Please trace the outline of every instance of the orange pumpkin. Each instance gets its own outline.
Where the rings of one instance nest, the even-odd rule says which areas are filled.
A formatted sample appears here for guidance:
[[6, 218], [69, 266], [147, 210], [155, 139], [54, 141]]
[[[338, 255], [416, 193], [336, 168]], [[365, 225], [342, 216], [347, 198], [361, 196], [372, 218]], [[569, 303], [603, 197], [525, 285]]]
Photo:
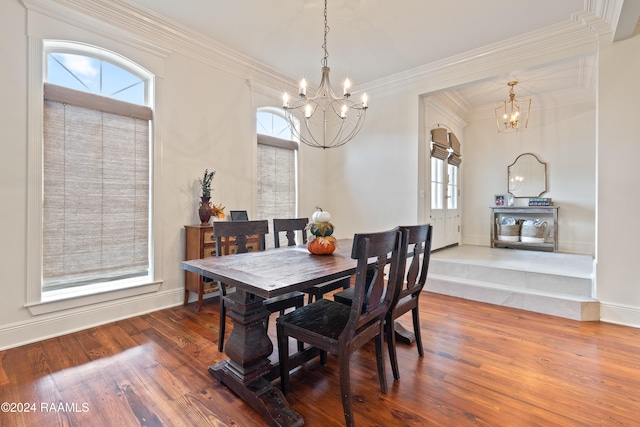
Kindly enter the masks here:
[[315, 238], [308, 242], [307, 246], [310, 253], [318, 255], [328, 255], [333, 253], [336, 248], [335, 244], [332, 239], [326, 238]]

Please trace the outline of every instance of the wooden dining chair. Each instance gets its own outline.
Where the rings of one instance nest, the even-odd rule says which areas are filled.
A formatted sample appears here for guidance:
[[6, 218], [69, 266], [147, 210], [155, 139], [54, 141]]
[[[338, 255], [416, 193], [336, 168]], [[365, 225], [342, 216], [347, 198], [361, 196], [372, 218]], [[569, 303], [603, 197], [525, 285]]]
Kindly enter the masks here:
[[[288, 338], [291, 337], [307, 343], [319, 349], [322, 364], [326, 364], [326, 353], [338, 355], [340, 384], [344, 415], [347, 426], [354, 426], [350, 380], [350, 355], [362, 346], [373, 339], [375, 343], [377, 365], [381, 391], [387, 393], [383, 345], [383, 328], [385, 316], [397, 292], [404, 274], [404, 261], [407, 248], [407, 232], [396, 228], [386, 232], [354, 235], [351, 257], [358, 260], [354, 288], [354, 304], [349, 306], [323, 298], [294, 311], [281, 316], [276, 320], [279, 356], [279, 364], [282, 390], [285, 395], [290, 391], [289, 379], [290, 365]], [[365, 293], [367, 269], [373, 270], [373, 278]], [[388, 283], [385, 287], [384, 268], [390, 263]]]
[[[292, 246], [296, 245], [295, 236], [295, 232], [301, 232], [302, 240], [303, 245], [307, 243], [307, 236], [306, 227], [308, 223], [308, 218], [303, 218], [281, 219], [273, 218], [274, 246], [280, 248], [280, 234], [285, 233], [287, 240], [287, 246]], [[341, 279], [315, 285], [303, 291], [308, 295], [308, 304], [323, 297], [327, 293], [337, 289], [348, 289], [350, 286], [350, 277], [346, 277]]]
[[[265, 236], [268, 232], [268, 220], [258, 220], [254, 221], [224, 222], [213, 222], [213, 232], [216, 242], [216, 256], [227, 255], [234, 252], [230, 249], [235, 247], [235, 254], [245, 253], [249, 251], [248, 243], [248, 236], [257, 236], [258, 240], [258, 246], [250, 249], [263, 251], [265, 248]], [[279, 312], [284, 315], [286, 309], [291, 308], [298, 308], [304, 306], [304, 293], [296, 291], [264, 300], [264, 305], [270, 313]], [[224, 346], [224, 342], [226, 322], [226, 307], [234, 302], [227, 297], [226, 291], [229, 286], [220, 282], [219, 286], [220, 296], [220, 316], [218, 349], [221, 353]], [[265, 325], [268, 328], [268, 319]]]
[[[396, 349], [395, 320], [407, 312], [412, 311], [413, 329], [417, 348], [420, 357], [424, 356], [419, 317], [419, 298], [425, 285], [430, 259], [432, 232], [432, 224], [423, 224], [425, 225], [405, 226], [399, 227], [408, 231], [408, 240], [409, 248], [414, 247], [407, 254], [407, 262], [410, 262], [405, 278], [400, 288], [397, 299], [392, 305], [386, 316], [385, 323], [385, 333], [394, 379], [400, 378]], [[350, 305], [355, 298], [351, 289], [334, 294], [334, 301]]]

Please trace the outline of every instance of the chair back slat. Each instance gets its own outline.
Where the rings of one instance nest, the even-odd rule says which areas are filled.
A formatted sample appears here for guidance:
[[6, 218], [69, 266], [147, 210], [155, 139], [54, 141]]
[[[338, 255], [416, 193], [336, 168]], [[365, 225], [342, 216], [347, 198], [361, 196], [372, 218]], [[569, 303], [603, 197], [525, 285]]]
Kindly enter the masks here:
[[[422, 224], [424, 225], [406, 226], [401, 226], [400, 229], [406, 229], [409, 233], [408, 244], [413, 245], [412, 254], [410, 264], [406, 271], [405, 279], [398, 296], [398, 300], [410, 295], [415, 294], [421, 291], [425, 284], [429, 265], [431, 248], [432, 234], [432, 224]], [[407, 256], [411, 255], [407, 252]]]
[[[340, 339], [354, 336], [357, 331], [371, 324], [384, 317], [397, 295], [404, 273], [404, 261], [406, 257], [408, 231], [395, 228], [387, 232], [362, 234], [355, 234], [351, 257], [357, 260], [356, 276], [354, 287], [354, 296], [349, 321], [341, 334]], [[389, 264], [389, 275], [385, 286], [384, 269]], [[372, 280], [367, 284], [367, 272]]]
[[302, 237], [302, 243], [307, 244], [307, 236], [306, 227], [308, 223], [308, 218], [291, 218], [289, 219], [273, 218], [274, 247], [279, 248], [280, 246], [280, 232], [286, 232], [287, 246], [292, 246], [296, 245], [295, 238], [295, 232], [300, 230]]
[[259, 250], [262, 251], [265, 249], [265, 235], [268, 234], [268, 220], [254, 220], [252, 221], [241, 221], [237, 222], [213, 221], [213, 231], [216, 241], [216, 256], [222, 256], [222, 238], [227, 239], [231, 237], [235, 238], [236, 253], [244, 253], [248, 252], [247, 243], [247, 236], [257, 235], [259, 239]]

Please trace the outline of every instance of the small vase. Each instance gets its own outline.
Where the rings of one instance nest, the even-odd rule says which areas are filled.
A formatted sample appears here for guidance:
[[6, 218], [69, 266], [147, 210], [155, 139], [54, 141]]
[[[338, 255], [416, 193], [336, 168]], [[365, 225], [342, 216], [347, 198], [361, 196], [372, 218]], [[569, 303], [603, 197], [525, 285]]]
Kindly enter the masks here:
[[202, 196], [199, 209], [199, 216], [201, 221], [201, 225], [208, 225], [212, 214], [211, 209], [210, 197]]

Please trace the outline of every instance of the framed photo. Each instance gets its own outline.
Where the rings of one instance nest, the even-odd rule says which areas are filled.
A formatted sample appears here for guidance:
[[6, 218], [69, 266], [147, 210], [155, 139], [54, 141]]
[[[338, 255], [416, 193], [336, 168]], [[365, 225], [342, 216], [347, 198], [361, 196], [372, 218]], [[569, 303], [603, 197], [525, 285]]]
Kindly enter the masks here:
[[505, 206], [505, 196], [503, 195], [495, 195], [495, 205], [498, 206]]

